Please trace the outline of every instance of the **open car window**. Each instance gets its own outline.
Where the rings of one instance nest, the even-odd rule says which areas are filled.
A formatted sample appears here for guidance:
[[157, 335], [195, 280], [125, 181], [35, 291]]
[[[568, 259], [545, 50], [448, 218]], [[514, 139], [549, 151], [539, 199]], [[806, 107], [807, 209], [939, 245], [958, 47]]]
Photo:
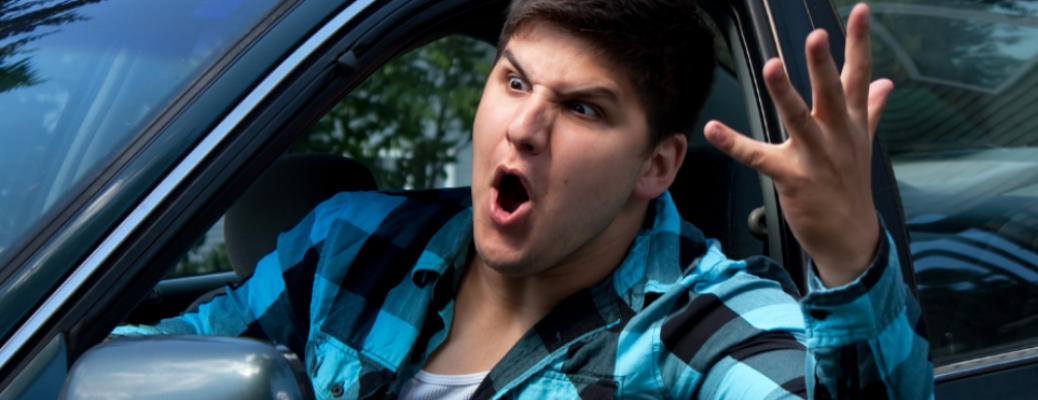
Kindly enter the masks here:
[[[417, 48], [393, 60], [370, 76], [357, 88], [341, 101], [289, 150], [289, 154], [330, 154], [355, 160], [371, 172], [379, 189], [421, 189], [468, 186], [471, 181], [471, 148], [472, 124], [486, 78], [491, 67], [496, 49], [492, 45], [474, 38], [456, 34], [447, 36]], [[222, 217], [192, 247], [166, 275], [166, 279], [232, 271], [224, 234], [226, 221]]]

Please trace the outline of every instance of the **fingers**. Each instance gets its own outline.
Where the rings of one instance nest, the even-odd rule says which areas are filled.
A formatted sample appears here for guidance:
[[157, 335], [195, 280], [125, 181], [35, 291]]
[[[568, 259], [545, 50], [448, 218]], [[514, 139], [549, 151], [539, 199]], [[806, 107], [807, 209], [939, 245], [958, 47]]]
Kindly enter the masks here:
[[763, 74], [767, 88], [779, 112], [784, 124], [792, 137], [798, 138], [806, 144], [815, 144], [820, 143], [820, 133], [809, 110], [803, 100], [793, 87], [784, 71], [782, 63], [777, 59], [771, 59], [764, 65]]
[[869, 34], [870, 18], [868, 6], [860, 2], [852, 11], [848, 20], [845, 54], [845, 61], [841, 78], [846, 98], [849, 116], [859, 126], [865, 126], [868, 115], [866, 111], [869, 99], [869, 82], [871, 75], [872, 59]]
[[844, 98], [844, 88], [829, 49], [828, 35], [826, 31], [818, 29], [808, 35], [806, 43], [806, 55], [813, 96], [814, 115], [821, 123], [842, 126], [847, 116], [847, 108]]
[[704, 129], [707, 140], [720, 150], [739, 162], [745, 165], [773, 178], [782, 174], [782, 158], [777, 156], [778, 148], [773, 145], [756, 141], [739, 133], [717, 121], [710, 121]]
[[882, 112], [885, 107], [887, 97], [894, 87], [893, 82], [887, 79], [880, 79], [870, 84], [868, 94], [868, 129], [870, 141], [874, 135], [878, 126]]

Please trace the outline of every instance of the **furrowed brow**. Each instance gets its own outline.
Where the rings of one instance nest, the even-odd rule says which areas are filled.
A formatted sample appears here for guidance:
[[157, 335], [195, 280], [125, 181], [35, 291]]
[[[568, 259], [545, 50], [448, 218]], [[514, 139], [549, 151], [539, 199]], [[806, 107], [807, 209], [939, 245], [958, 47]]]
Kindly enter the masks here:
[[559, 96], [563, 98], [576, 99], [597, 98], [613, 102], [619, 104], [620, 100], [618, 95], [614, 91], [604, 87], [591, 87], [593, 88], [581, 89], [564, 92], [560, 92]]
[[[612, 90], [605, 87], [593, 87], [589, 88], [557, 93], [559, 97], [569, 99], [582, 99], [597, 98], [612, 102], [616, 104], [620, 104], [619, 96]], [[522, 76], [526, 77], [530, 76], [525, 71], [517, 60], [515, 56], [511, 51], [506, 49], [502, 54], [509, 62]]]
[[520, 74], [525, 77], [529, 77], [528, 76], [525, 71], [517, 60], [513, 53], [507, 49], [503, 51], [503, 55], [510, 63], [513, 67], [517, 69]]

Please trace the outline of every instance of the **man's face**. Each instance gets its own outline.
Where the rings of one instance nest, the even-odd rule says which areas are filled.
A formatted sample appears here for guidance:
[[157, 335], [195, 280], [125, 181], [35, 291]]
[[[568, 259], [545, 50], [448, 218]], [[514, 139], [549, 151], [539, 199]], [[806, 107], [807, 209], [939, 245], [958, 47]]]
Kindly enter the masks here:
[[608, 229], [632, 196], [632, 190], [647, 165], [649, 137], [645, 112], [629, 79], [598, 54], [590, 43], [550, 24], [533, 24], [512, 37], [489, 76], [474, 123], [473, 197], [475, 245], [482, 261], [502, 273], [512, 276], [531, 276], [613, 244], [616, 229]]

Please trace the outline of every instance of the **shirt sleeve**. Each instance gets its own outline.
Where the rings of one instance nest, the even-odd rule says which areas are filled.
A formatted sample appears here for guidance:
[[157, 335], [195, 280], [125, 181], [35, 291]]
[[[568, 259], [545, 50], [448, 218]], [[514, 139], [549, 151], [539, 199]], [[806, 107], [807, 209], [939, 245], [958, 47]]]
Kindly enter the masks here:
[[872, 264], [857, 280], [841, 287], [829, 289], [824, 287], [811, 266], [808, 278], [810, 293], [799, 302], [805, 328], [764, 332], [729, 349], [726, 356], [712, 366], [704, 378], [704, 385], [697, 398], [726, 399], [833, 399], [856, 398], [879, 399], [933, 399], [933, 370], [920, 307], [903, 279], [894, 243], [884, 230], [879, 250]]
[[920, 306], [904, 281], [893, 240], [884, 230], [877, 255], [869, 269], [855, 281], [841, 287], [829, 289], [824, 287], [815, 273], [813, 265], [809, 269], [809, 294], [801, 301], [805, 322], [805, 336], [808, 352], [806, 370], [808, 395], [812, 398], [841, 398], [858, 393], [868, 398], [924, 399], [933, 398], [933, 366], [929, 358], [929, 346]]
[[330, 201], [323, 203], [305, 217], [296, 227], [279, 235], [276, 251], [266, 256], [258, 263], [253, 275], [236, 287], [227, 287], [225, 295], [217, 296], [207, 303], [200, 305], [195, 311], [160, 321], [156, 326], [119, 326], [112, 332], [112, 336], [159, 334], [191, 334], [233, 336], [244, 336], [268, 340], [285, 345], [299, 354], [304, 350], [310, 327], [310, 308], [315, 277], [320, 259], [320, 248], [328, 234], [329, 226], [339, 212], [342, 199], [333, 199], [341, 201]]

